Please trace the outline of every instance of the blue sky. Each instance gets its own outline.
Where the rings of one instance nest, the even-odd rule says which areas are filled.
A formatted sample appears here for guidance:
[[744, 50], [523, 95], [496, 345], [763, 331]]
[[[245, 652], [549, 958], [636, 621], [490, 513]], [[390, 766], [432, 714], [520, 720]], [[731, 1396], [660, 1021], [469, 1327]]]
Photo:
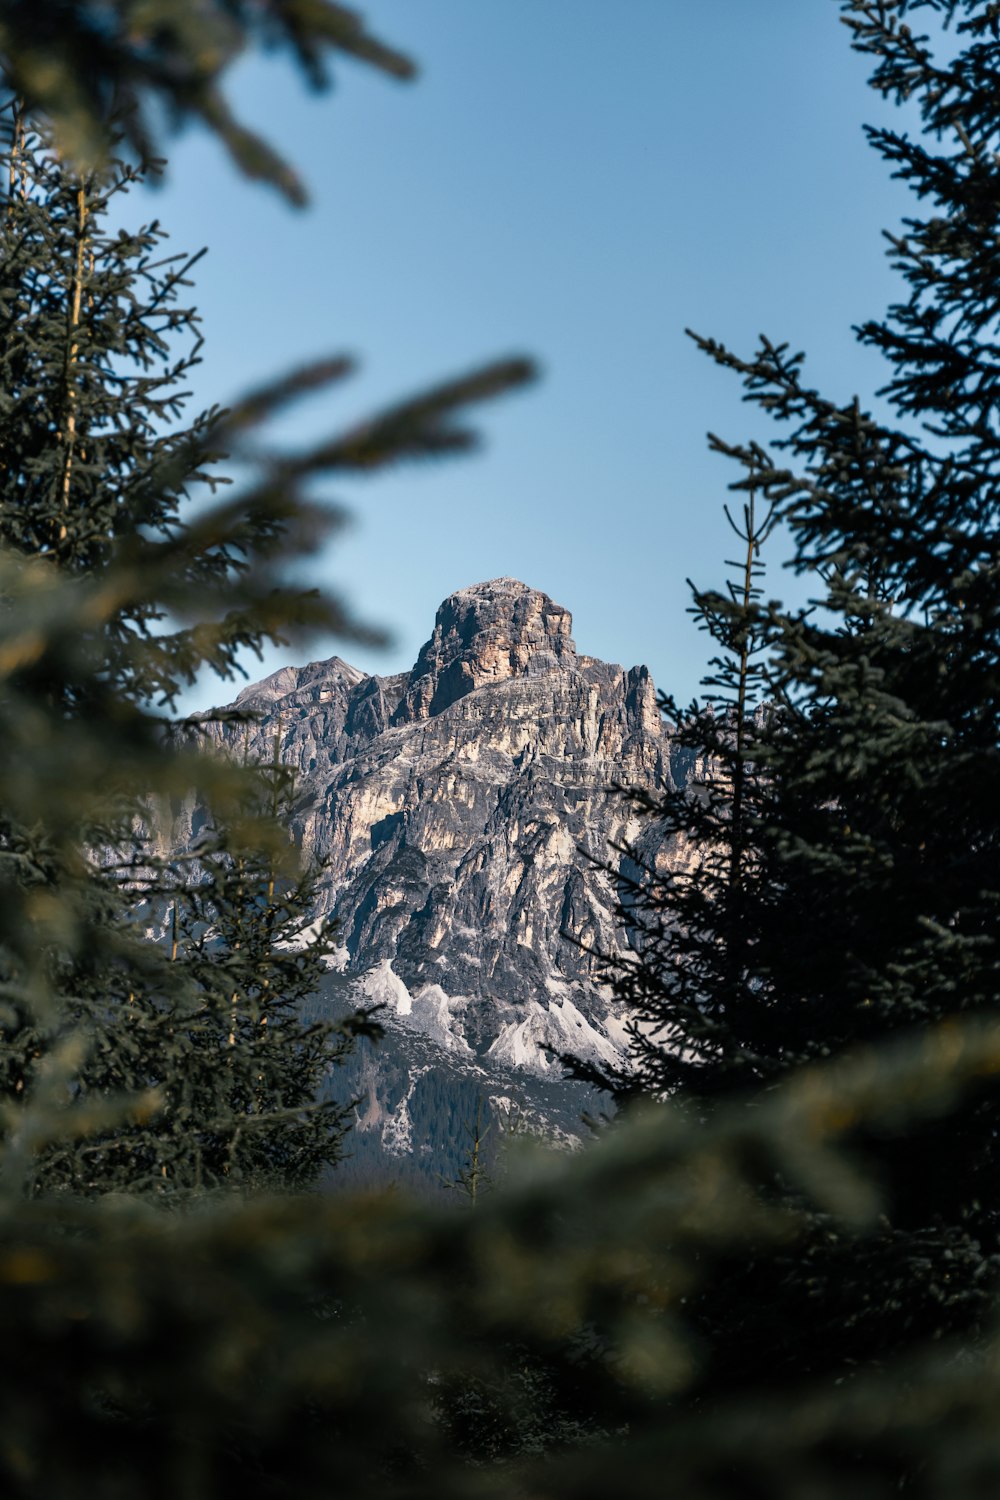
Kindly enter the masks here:
[[[207, 342], [196, 394], [207, 405], [307, 358], [346, 349], [363, 361], [359, 379], [300, 408], [285, 428], [291, 438], [319, 438], [376, 406], [502, 353], [529, 352], [541, 362], [544, 378], [530, 390], [480, 410], [483, 453], [334, 487], [355, 516], [351, 531], [309, 566], [311, 578], [344, 594], [358, 614], [391, 630], [395, 645], [378, 653], [327, 639], [297, 659], [340, 653], [369, 671], [393, 672], [411, 665], [442, 598], [454, 588], [506, 573], [544, 590], [572, 610], [579, 649], [621, 664], [648, 663], [659, 685], [688, 698], [703, 672], [707, 645], [687, 616], [687, 579], [718, 582], [729, 547], [722, 509], [731, 467], [707, 451], [705, 432], [768, 438], [769, 428], [682, 333], [686, 324], [748, 352], [760, 330], [809, 352], [808, 376], [831, 396], [871, 398], [882, 371], [855, 342], [851, 325], [881, 312], [899, 288], [886, 263], [881, 233], [912, 206], [863, 139], [862, 122], [903, 121], [866, 86], [867, 63], [852, 52], [834, 0], [624, 0], [374, 0], [361, 7], [374, 29], [420, 61], [419, 81], [401, 86], [358, 66], [341, 66], [332, 95], [312, 96], [284, 61], [248, 60], [235, 78], [236, 104], [299, 164], [314, 201], [303, 213], [238, 178], [213, 140], [192, 130], [173, 144], [170, 181], [153, 202], [178, 248], [210, 247], [196, 277]], [[767, 590], [788, 597], [792, 581], [775, 565]], [[200, 706], [232, 695], [209, 682], [195, 695]]]

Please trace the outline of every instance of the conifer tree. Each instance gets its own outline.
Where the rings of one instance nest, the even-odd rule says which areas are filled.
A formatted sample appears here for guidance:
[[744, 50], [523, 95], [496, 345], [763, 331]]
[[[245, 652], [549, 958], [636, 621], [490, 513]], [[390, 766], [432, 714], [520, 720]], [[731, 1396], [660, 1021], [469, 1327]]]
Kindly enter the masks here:
[[470, 1208], [474, 1210], [484, 1189], [489, 1189], [493, 1184], [492, 1174], [486, 1160], [486, 1142], [494, 1123], [489, 1117], [484, 1120], [483, 1100], [480, 1095], [477, 1099], [474, 1118], [464, 1121], [464, 1130], [466, 1141], [464, 1156], [453, 1179], [442, 1177], [442, 1186], [465, 1197]]
[[[382, 1032], [367, 1010], [338, 1021], [304, 1020], [304, 1004], [316, 995], [337, 941], [331, 921], [316, 914], [320, 865], [304, 861], [286, 831], [295, 802], [295, 769], [282, 763], [279, 725], [270, 764], [250, 767], [243, 829], [223, 826], [199, 834], [196, 877], [175, 890], [170, 911], [171, 955], [185, 966], [198, 995], [187, 1060], [175, 1078], [186, 1104], [173, 1115], [186, 1138], [180, 1152], [191, 1190], [229, 1185], [245, 1190], [310, 1188], [343, 1156], [345, 1136], [354, 1114], [354, 1101], [336, 1103], [323, 1088], [329, 1072], [346, 1058], [359, 1035], [376, 1041]], [[284, 842], [263, 849], [255, 833], [264, 819], [275, 831], [286, 830]]]
[[[280, 762], [278, 742], [270, 765], [247, 767], [241, 796], [243, 819], [201, 830], [195, 860], [178, 854], [144, 882], [145, 901], [118, 921], [140, 921], [153, 952], [128, 970], [128, 1002], [116, 1005], [92, 986], [89, 1006], [81, 1005], [86, 990], [77, 974], [71, 1009], [87, 1024], [90, 1046], [72, 1083], [77, 1106], [94, 1115], [84, 1139], [57, 1139], [38, 1159], [32, 1180], [35, 1193], [67, 1192], [81, 1196], [126, 1190], [180, 1205], [216, 1192], [300, 1191], [316, 1186], [322, 1174], [341, 1158], [354, 1104], [334, 1102], [325, 1088], [327, 1077], [348, 1055], [360, 1036], [377, 1041], [381, 1030], [365, 1010], [336, 1021], [304, 1020], [302, 1007], [318, 990], [336, 940], [330, 924], [315, 916], [318, 869], [303, 866], [287, 832], [295, 774]], [[151, 1099], [150, 1106], [118, 1117], [101, 1102], [132, 1097]], [[12, 1037], [7, 1056], [20, 1059], [29, 1040]], [[155, 942], [157, 913], [163, 921], [163, 937]]]
[[[888, 361], [886, 396], [897, 420], [879, 421], [854, 400], [831, 401], [804, 383], [802, 357], [765, 338], [749, 359], [701, 337], [700, 347], [743, 380], [748, 398], [793, 431], [778, 440], [781, 460], [755, 445], [719, 442], [786, 528], [812, 603], [799, 611], [756, 605], [753, 628], [767, 668], [760, 690], [770, 709], [747, 728], [739, 753], [761, 796], [748, 825], [755, 855], [734, 929], [729, 883], [710, 889], [728, 840], [692, 816], [702, 871], [678, 881], [684, 891], [709, 891], [690, 931], [678, 932], [673, 909], [640, 892], [637, 902], [654, 933], [627, 984], [641, 1021], [639, 1089], [690, 1087], [699, 1111], [736, 1084], [750, 1087], [749, 1102], [789, 1071], [850, 1049], [997, 1013], [1000, 984], [996, 869], [1000, 834], [1000, 559], [997, 552], [996, 265], [1000, 186], [994, 153], [1000, 134], [996, 82], [1000, 45], [994, 7], [972, 1], [848, 0], [842, 8], [858, 49], [879, 59], [873, 81], [885, 95], [918, 102], [929, 144], [886, 129], [868, 131], [873, 146], [933, 209], [890, 238], [890, 254], [909, 292], [858, 336]], [[822, 1218], [788, 1263], [738, 1264], [699, 1312], [709, 1348], [707, 1385], [856, 1370], [919, 1348], [924, 1338], [982, 1337], [998, 1276], [997, 1084], [987, 1077], [920, 1128], [855, 1133], [852, 1150], [885, 1194], [885, 1226], [861, 1251]], [[946, 64], [904, 22], [917, 9], [959, 23], [966, 49]], [[728, 619], [710, 621], [715, 638], [727, 643]]]
[[[136, 533], [170, 541], [184, 530], [181, 508], [200, 480], [214, 487], [208, 443], [218, 412], [204, 413], [189, 429], [178, 429], [186, 378], [199, 355], [195, 313], [176, 304], [194, 259], [158, 255], [162, 232], [155, 223], [134, 235], [106, 229], [110, 203], [141, 174], [123, 165], [85, 178], [67, 169], [29, 126], [17, 102], [8, 107], [8, 195], [0, 255], [0, 439], [4, 481], [0, 495], [0, 538], [10, 550], [41, 562], [61, 578], [98, 577]], [[3, 1052], [11, 1097], [22, 1097], [68, 1024], [82, 1029], [87, 1055], [68, 1090], [80, 1109], [110, 1097], [161, 1090], [166, 1080], [192, 1082], [180, 1041], [204, 1024], [189, 975], [139, 951], [130, 917], [132, 895], [104, 854], [75, 884], [88, 915], [112, 942], [113, 953], [50, 954], [48, 981], [68, 999], [47, 1029], [29, 1009], [18, 1007], [19, 1024], [5, 1029]], [[149, 596], [128, 602], [103, 621], [93, 646], [100, 660], [98, 692], [104, 704], [171, 699], [208, 657], [219, 671], [232, 671], [239, 641], [253, 646], [261, 634], [234, 613], [214, 630], [166, 629], [164, 607]], [[143, 1184], [176, 1190], [178, 1149], [193, 1162], [190, 1108], [179, 1111], [158, 1094], [157, 1116], [167, 1110], [173, 1160], [145, 1118], [148, 1162], [136, 1145], [137, 1120], [111, 1145], [99, 1129], [46, 1152], [33, 1177], [33, 1190], [58, 1187], [80, 1192]], [[246, 555], [269, 545], [274, 526], [262, 517], [234, 547], [215, 542], [191, 551], [173, 580], [213, 595]], [[85, 830], [88, 840], [108, 848], [126, 839], [147, 887], [167, 878], [163, 862], [134, 842], [132, 823], [142, 804], [109, 790], [101, 820]], [[65, 683], [55, 702], [62, 711], [79, 715], [83, 703]], [[7, 840], [37, 846], [38, 836], [8, 821]], [[47, 879], [66, 885], [55, 864]]]
[[[23, 601], [25, 583], [43, 611], [18, 648], [28, 667], [6, 681], [5, 717], [19, 724], [7, 745], [0, 836], [4, 853], [3, 981], [7, 989], [0, 1057], [11, 1113], [6, 1128], [31, 1191], [60, 1187], [87, 1193], [151, 1184], [159, 1191], [220, 1181], [218, 1151], [210, 1172], [200, 1127], [225, 1137], [226, 1100], [237, 1100], [241, 1132], [250, 1096], [228, 1088], [233, 1069], [195, 1085], [194, 1056], [204, 1062], [210, 964], [237, 963], [214, 946], [172, 962], [143, 936], [136, 903], [156, 900], [177, 883], [173, 859], [137, 832], [160, 796], [180, 796], [196, 783], [205, 789], [222, 827], [231, 823], [244, 860], [269, 861], [283, 840], [266, 818], [248, 826], [242, 774], [197, 756], [149, 706], [170, 706], [203, 666], [232, 676], [241, 651], [320, 625], [362, 635], [335, 601], [286, 582], [289, 557], [314, 545], [325, 518], [305, 492], [316, 473], [373, 469], [396, 458], [463, 450], [474, 440], [451, 416], [470, 399], [501, 392], [530, 373], [524, 361], [502, 361], [403, 403], [301, 456], [251, 448], [255, 428], [297, 393], [347, 376], [347, 360], [324, 360], [248, 398], [230, 413], [214, 409], [183, 428], [184, 379], [199, 356], [196, 314], [182, 302], [193, 260], [162, 255], [160, 226], [110, 233], [108, 206], [142, 175], [120, 162], [82, 176], [54, 150], [15, 101], [7, 112], [9, 195], [0, 229], [0, 537], [13, 570], [10, 597]], [[284, 976], [288, 992], [272, 997], [267, 1068], [257, 1059], [255, 1109], [275, 1126], [266, 1137], [278, 1160], [279, 1114], [287, 1133], [290, 1184], [302, 1184], [335, 1148], [339, 1119], [325, 1104], [310, 1116], [303, 1095], [346, 1038], [294, 1031], [289, 1010], [322, 955], [278, 959], [261, 934], [283, 941], [306, 895], [289, 886], [260, 918], [254, 958]], [[41, 734], [73, 738], [84, 777], [88, 746], [101, 768], [84, 796], [64, 776], [41, 802], [28, 774], [20, 797], [10, 768], [24, 734], [37, 755]], [[218, 484], [213, 466], [221, 449], [243, 459], [253, 477], [234, 502], [192, 512], [196, 490]], [[43, 1097], [78, 1124], [29, 1149], [29, 1099]], [[77, 621], [58, 668], [39, 646], [53, 610]], [[108, 1135], [109, 1101], [125, 1097], [147, 1101], [117, 1145]], [[54, 931], [43, 938], [36, 914], [43, 897], [53, 914]], [[244, 946], [239, 986], [252, 988]], [[284, 1084], [272, 1078], [284, 1042]]]
[[398, 80], [410, 80], [417, 72], [411, 59], [375, 34], [357, 13], [335, 0], [154, 0], [5, 0], [0, 10], [0, 63], [11, 90], [25, 100], [30, 111], [51, 121], [61, 153], [90, 170], [115, 152], [111, 114], [138, 160], [157, 156], [164, 124], [196, 120], [217, 134], [242, 172], [272, 184], [292, 203], [304, 203], [306, 190], [296, 172], [263, 137], [234, 116], [226, 89], [226, 74], [248, 46], [288, 51], [314, 89], [330, 86], [329, 57], [350, 58]]
[[617, 850], [624, 858], [620, 869], [607, 868], [620, 890], [618, 916], [631, 944], [624, 957], [606, 960], [614, 997], [628, 1006], [631, 1066], [610, 1071], [572, 1057], [564, 1059], [572, 1074], [610, 1093], [621, 1104], [640, 1096], [662, 1097], [679, 1089], [703, 1096], [753, 1080], [756, 1056], [745, 1018], [764, 1009], [756, 961], [757, 904], [769, 887], [759, 823], [769, 787], [748, 753], [763, 711], [761, 689], [766, 677], [761, 609], [762, 549], [775, 522], [775, 504], [759, 501], [757, 468], [768, 456], [754, 446], [748, 475], [734, 486], [743, 501], [738, 520], [727, 505], [724, 512], [741, 550], [723, 591], [694, 588], [690, 612], [716, 647], [702, 700], [682, 709], [670, 695], [660, 695], [660, 709], [671, 725], [676, 782], [660, 796], [630, 793], [644, 821], [655, 820], [653, 853], [644, 839]]

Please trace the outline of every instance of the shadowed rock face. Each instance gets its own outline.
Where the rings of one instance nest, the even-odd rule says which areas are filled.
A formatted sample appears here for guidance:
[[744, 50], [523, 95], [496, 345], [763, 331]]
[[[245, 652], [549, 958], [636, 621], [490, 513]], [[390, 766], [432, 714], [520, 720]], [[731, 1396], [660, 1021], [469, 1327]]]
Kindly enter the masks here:
[[[304, 847], [328, 861], [321, 903], [340, 923], [345, 968], [403, 1024], [470, 1058], [543, 1072], [550, 1066], [544, 1045], [614, 1060], [622, 1057], [622, 1029], [600, 985], [591, 949], [613, 951], [623, 942], [614, 920], [614, 880], [590, 862], [614, 858], [611, 846], [637, 830], [617, 784], [656, 790], [669, 781], [669, 746], [646, 668], [624, 669], [576, 654], [568, 611], [537, 590], [506, 577], [458, 591], [441, 604], [432, 635], [410, 673], [386, 678], [362, 674], [336, 657], [301, 669], [286, 668], [242, 692], [235, 705], [262, 715], [249, 732], [249, 753], [267, 758], [280, 715], [284, 758], [299, 768], [302, 803], [294, 828]], [[243, 751], [245, 730], [219, 727], [214, 737]]]

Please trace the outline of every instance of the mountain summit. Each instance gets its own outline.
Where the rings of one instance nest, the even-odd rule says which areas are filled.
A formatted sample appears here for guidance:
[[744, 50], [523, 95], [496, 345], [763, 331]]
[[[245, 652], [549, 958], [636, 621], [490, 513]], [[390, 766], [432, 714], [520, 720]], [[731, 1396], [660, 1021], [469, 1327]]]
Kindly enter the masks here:
[[[646, 667], [623, 668], [576, 653], [570, 613], [542, 592], [513, 579], [501, 578], [456, 591], [440, 605], [432, 633], [409, 674], [365, 676], [339, 658], [281, 670], [242, 691], [235, 705], [261, 716], [250, 732], [250, 753], [267, 758], [280, 719], [283, 757], [298, 768], [301, 806], [293, 827], [304, 848], [327, 861], [321, 904], [340, 924], [342, 970], [365, 994], [386, 1004], [390, 1020], [449, 1054], [477, 1066], [555, 1076], [547, 1046], [614, 1061], [624, 1057], [623, 1027], [602, 984], [593, 952], [615, 953], [625, 941], [615, 918], [616, 880], [596, 863], [616, 859], [614, 846], [638, 831], [623, 785], [655, 792], [670, 781], [669, 743]], [[244, 728], [216, 727], [215, 737], [244, 753]]]
[[433, 635], [420, 652], [393, 722], [403, 723], [435, 715], [471, 691], [525, 675], [543, 675], [576, 663], [576, 648], [571, 636], [571, 614], [544, 594], [510, 578], [501, 578], [454, 592], [444, 601], [437, 613]]

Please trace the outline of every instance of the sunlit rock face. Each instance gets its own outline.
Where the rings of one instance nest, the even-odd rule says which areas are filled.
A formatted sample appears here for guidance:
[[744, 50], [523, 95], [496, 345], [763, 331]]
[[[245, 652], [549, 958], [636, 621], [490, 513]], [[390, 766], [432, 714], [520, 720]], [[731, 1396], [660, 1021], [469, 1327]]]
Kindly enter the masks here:
[[419, 1030], [458, 1056], [543, 1074], [553, 1067], [547, 1046], [614, 1063], [625, 1055], [622, 1026], [600, 981], [594, 952], [615, 952], [624, 942], [614, 917], [615, 877], [592, 862], [617, 861], [613, 846], [641, 831], [619, 786], [658, 790], [670, 782], [670, 747], [649, 674], [577, 655], [569, 612], [539, 591], [506, 577], [460, 590], [445, 600], [412, 672], [392, 677], [365, 676], [339, 659], [282, 670], [242, 692], [235, 705], [261, 715], [254, 726], [216, 728], [216, 739], [268, 759], [279, 723], [283, 758], [298, 767], [302, 805], [294, 829], [304, 848], [327, 860], [321, 902], [340, 924], [343, 968], [404, 1027]]
[[433, 635], [420, 652], [393, 720], [401, 724], [438, 715], [471, 691], [523, 676], [545, 676], [576, 663], [576, 648], [571, 636], [572, 622], [569, 612], [542, 594], [513, 579], [503, 578], [455, 592], [438, 609]]

